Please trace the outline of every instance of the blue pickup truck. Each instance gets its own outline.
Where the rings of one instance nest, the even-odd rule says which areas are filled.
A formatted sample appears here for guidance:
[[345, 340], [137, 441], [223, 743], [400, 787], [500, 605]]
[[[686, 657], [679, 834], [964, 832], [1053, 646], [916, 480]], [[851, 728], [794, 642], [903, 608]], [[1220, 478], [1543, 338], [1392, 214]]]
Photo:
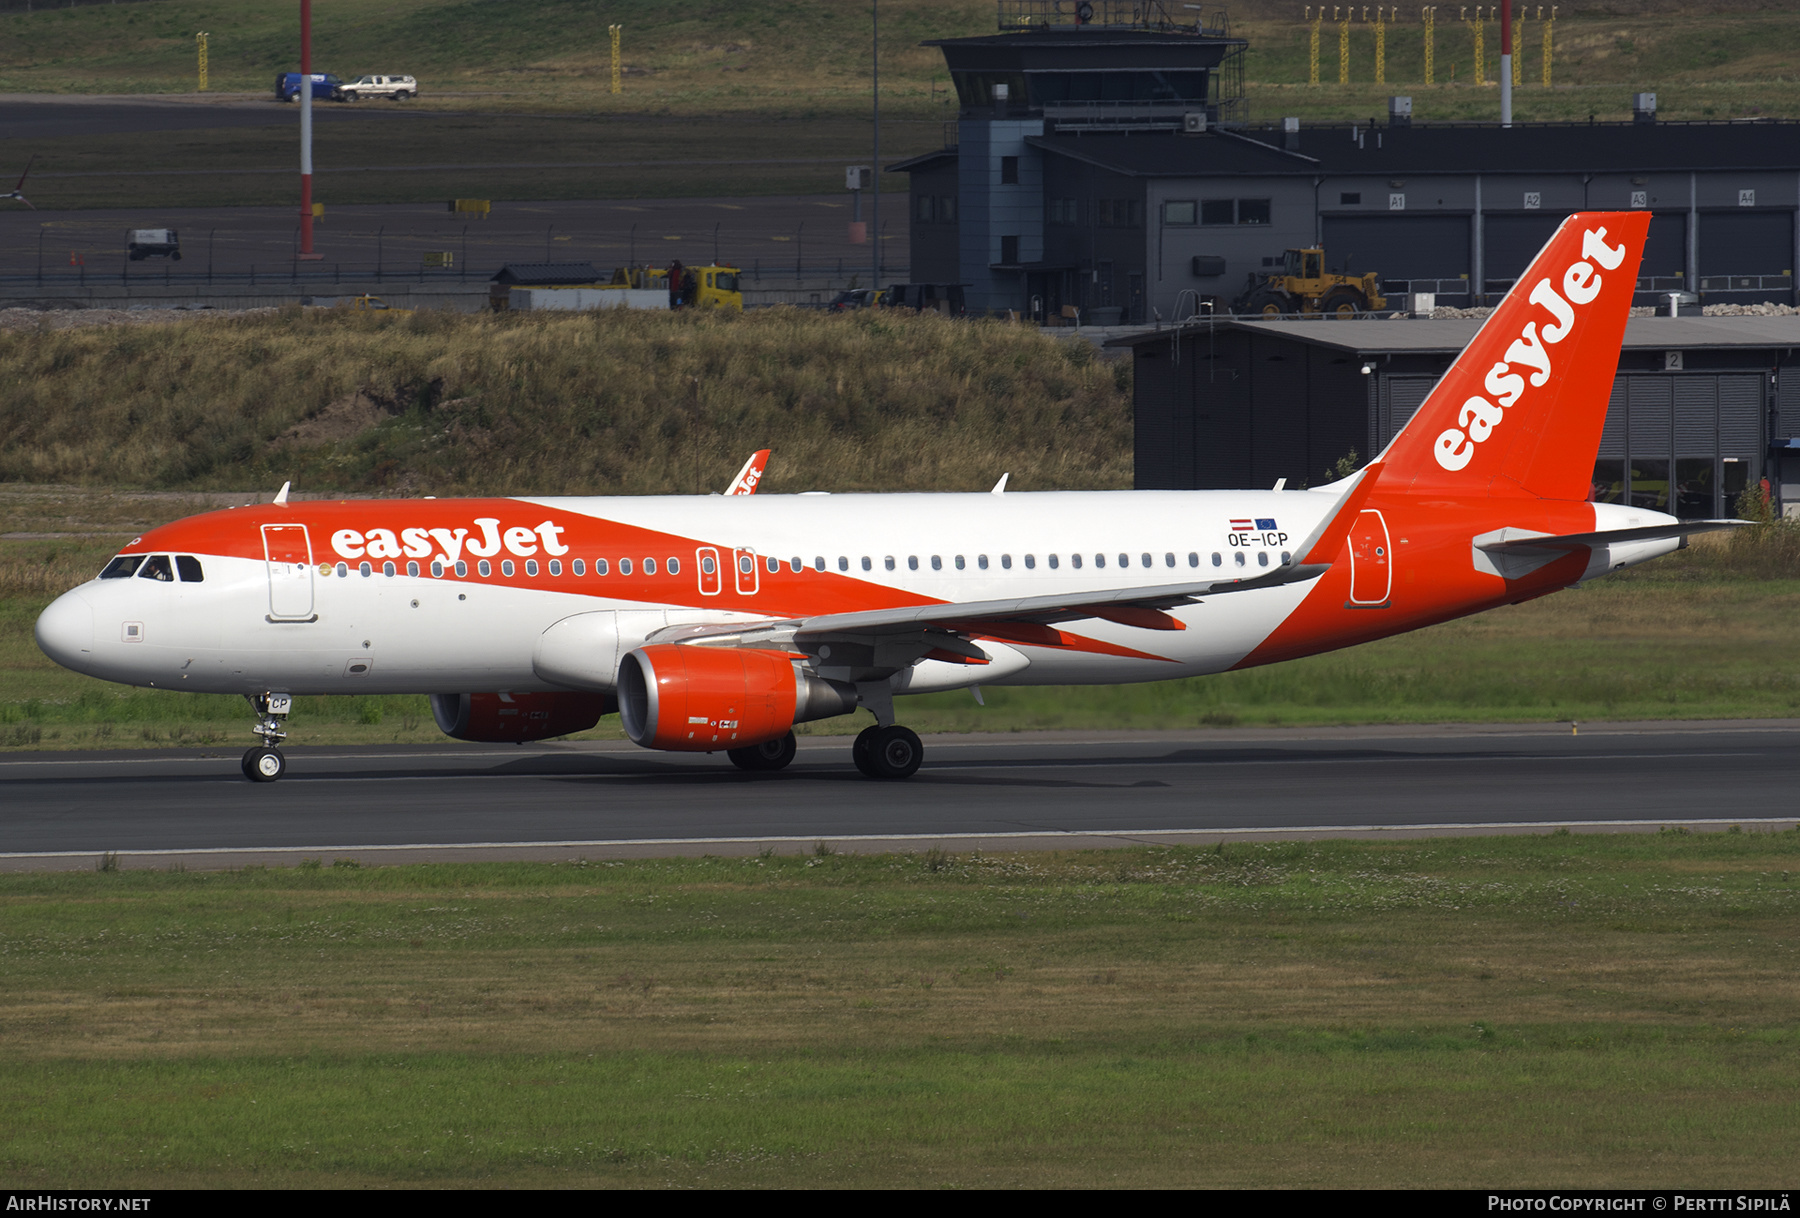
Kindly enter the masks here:
[[[301, 73], [278, 73], [275, 83], [276, 100], [284, 102], [298, 102], [303, 78]], [[310, 76], [313, 99], [331, 100], [342, 83], [336, 75], [314, 73]]]

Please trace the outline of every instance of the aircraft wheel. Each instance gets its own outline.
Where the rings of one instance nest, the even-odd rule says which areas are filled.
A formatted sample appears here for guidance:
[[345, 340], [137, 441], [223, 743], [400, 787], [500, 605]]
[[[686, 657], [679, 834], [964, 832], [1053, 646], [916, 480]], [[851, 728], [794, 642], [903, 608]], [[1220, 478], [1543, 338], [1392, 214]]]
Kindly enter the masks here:
[[872, 754], [874, 738], [883, 730], [878, 726], [871, 726], [857, 736], [853, 744], [852, 759], [858, 771], [868, 778], [878, 778], [882, 776], [873, 768]]
[[727, 755], [734, 765], [743, 770], [753, 772], [770, 772], [782, 770], [792, 761], [796, 753], [796, 740], [791, 731], [780, 739], [738, 749], [728, 750]]
[[242, 758], [241, 767], [245, 777], [254, 782], [267, 783], [275, 782], [285, 774], [286, 763], [283, 754], [277, 749], [266, 747], [255, 747], [246, 751]]
[[894, 725], [877, 729], [865, 750], [868, 766], [863, 772], [881, 780], [897, 780], [910, 777], [917, 771], [922, 761], [922, 743], [916, 733], [902, 726]]

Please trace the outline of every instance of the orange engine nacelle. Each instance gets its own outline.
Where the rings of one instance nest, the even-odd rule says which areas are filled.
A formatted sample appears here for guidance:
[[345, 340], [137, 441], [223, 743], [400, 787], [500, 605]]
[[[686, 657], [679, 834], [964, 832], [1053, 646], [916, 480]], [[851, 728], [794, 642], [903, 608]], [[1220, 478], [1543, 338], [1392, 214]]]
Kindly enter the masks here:
[[621, 721], [627, 736], [641, 746], [660, 750], [708, 752], [741, 748], [780, 739], [797, 723], [851, 712], [857, 705], [855, 689], [812, 675], [787, 652], [674, 644], [654, 644], [631, 651], [622, 659], [617, 682]]
[[591, 729], [603, 715], [617, 709], [616, 700], [606, 694], [569, 692], [538, 692], [534, 693], [487, 693], [431, 695], [430, 700], [435, 722], [444, 733], [456, 739], [474, 742], [529, 742]]

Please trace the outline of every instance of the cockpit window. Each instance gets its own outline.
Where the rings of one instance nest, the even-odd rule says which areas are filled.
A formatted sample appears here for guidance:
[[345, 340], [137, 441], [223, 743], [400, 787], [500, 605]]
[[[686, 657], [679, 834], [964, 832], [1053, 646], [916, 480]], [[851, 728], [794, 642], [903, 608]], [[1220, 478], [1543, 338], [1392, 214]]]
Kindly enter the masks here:
[[99, 575], [99, 579], [119, 579], [131, 577], [143, 561], [143, 555], [120, 555], [111, 560]]
[[176, 557], [175, 562], [177, 571], [181, 582], [203, 582], [204, 578], [202, 566], [197, 557], [183, 555]]
[[148, 557], [137, 577], [165, 582], [174, 582], [174, 575], [169, 556], [165, 555], [153, 555]]

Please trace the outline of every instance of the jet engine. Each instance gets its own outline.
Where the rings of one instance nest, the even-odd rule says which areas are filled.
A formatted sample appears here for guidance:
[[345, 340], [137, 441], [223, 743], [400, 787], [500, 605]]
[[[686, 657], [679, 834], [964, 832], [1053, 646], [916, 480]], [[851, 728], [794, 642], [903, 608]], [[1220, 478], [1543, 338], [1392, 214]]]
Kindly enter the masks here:
[[857, 708], [855, 688], [810, 674], [794, 654], [782, 651], [676, 644], [651, 644], [629, 652], [621, 662], [617, 683], [621, 721], [627, 736], [641, 746], [660, 750], [708, 752], [744, 748], [783, 738], [794, 724], [849, 713]]
[[602, 716], [618, 708], [615, 699], [605, 694], [570, 692], [434, 694], [430, 698], [434, 718], [441, 731], [454, 738], [474, 742], [528, 742], [592, 729]]

